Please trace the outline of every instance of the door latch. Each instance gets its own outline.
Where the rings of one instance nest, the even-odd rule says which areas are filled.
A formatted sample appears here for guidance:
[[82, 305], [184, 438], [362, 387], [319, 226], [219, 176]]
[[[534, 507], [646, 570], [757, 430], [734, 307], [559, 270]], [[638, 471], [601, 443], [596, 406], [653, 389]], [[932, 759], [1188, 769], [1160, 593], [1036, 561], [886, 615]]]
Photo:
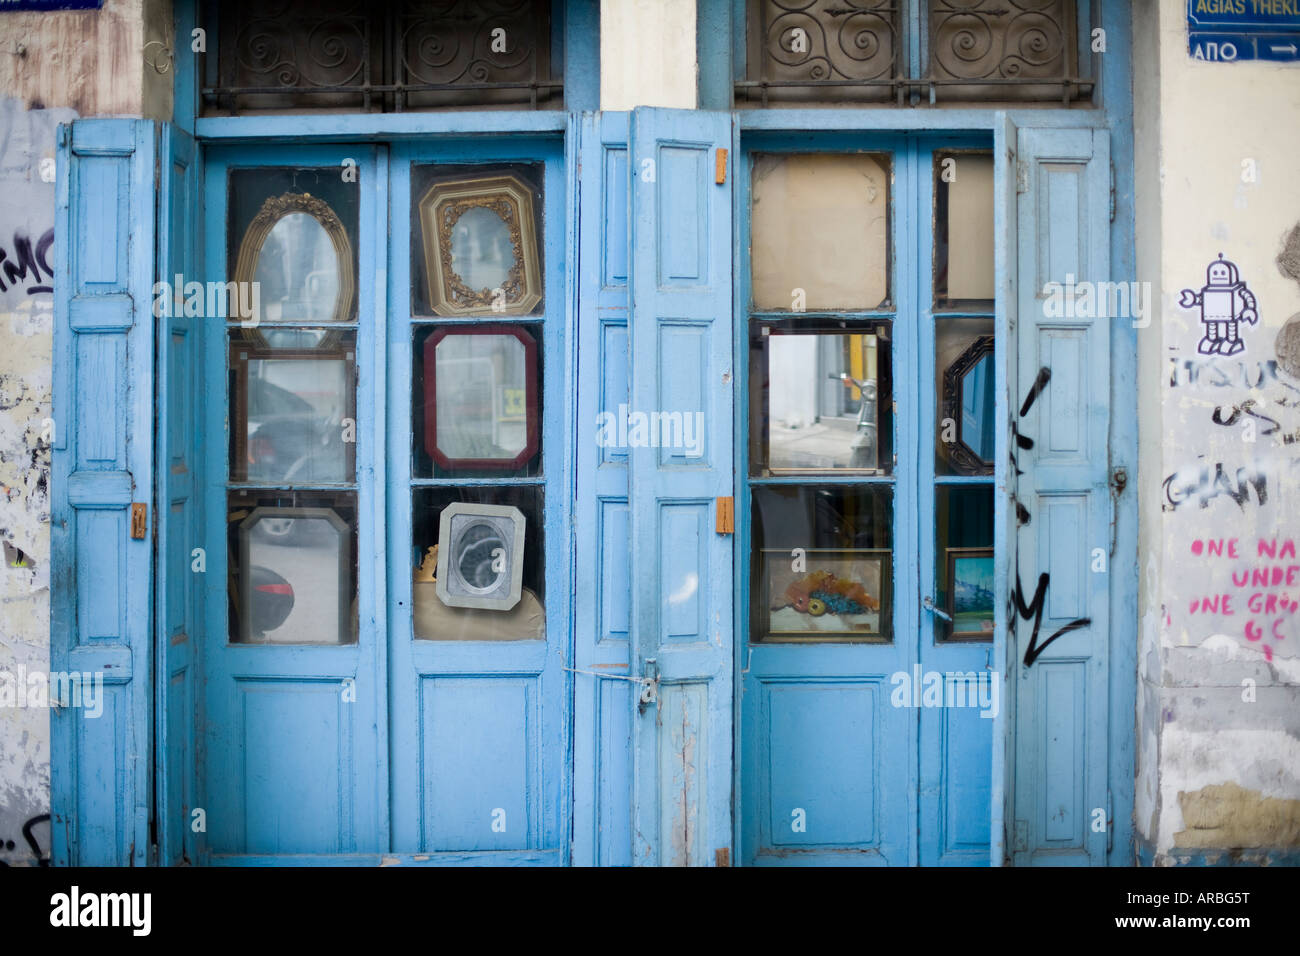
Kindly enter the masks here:
[[137, 540], [144, 540], [147, 534], [147, 504], [135, 502], [131, 506], [130, 531], [131, 538]]
[[922, 602], [923, 607], [932, 614], [950, 623], [953, 621], [952, 616], [936, 606], [933, 600], [930, 596], [926, 596]]
[[656, 704], [659, 685], [659, 675], [656, 658], [646, 658], [642, 683], [642, 691], [638, 703], [639, 713], [643, 715], [648, 705]]

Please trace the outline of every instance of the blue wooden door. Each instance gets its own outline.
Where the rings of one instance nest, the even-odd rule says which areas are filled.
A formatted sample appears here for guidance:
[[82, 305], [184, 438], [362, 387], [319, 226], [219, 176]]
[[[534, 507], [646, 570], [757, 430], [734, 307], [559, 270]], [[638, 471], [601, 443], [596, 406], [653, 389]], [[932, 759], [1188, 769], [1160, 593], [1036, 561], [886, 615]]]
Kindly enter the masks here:
[[743, 232], [738, 266], [737, 357], [748, 395], [736, 462], [744, 481], [737, 614], [742, 626], [738, 793], [743, 860], [749, 864], [982, 865], [990, 859], [994, 818], [993, 732], [1003, 705], [1001, 651], [1008, 546], [996, 523], [1007, 512], [1006, 465], [1006, 305], [996, 277], [1006, 275], [1005, 216], [996, 213], [995, 198], [1007, 195], [1007, 165], [994, 159], [991, 135], [877, 135], [868, 138], [756, 136], [746, 142], [737, 203]]
[[712, 865], [731, 849], [732, 643], [731, 582], [733, 538], [717, 531], [718, 499], [732, 494], [731, 238], [732, 120], [728, 114], [640, 108], [632, 113], [630, 136], [630, 397], [626, 445], [629, 477], [632, 600], [630, 641], [633, 673], [647, 681], [633, 696], [633, 858], [637, 864]]
[[382, 600], [383, 564], [368, 557], [382, 553], [382, 487], [374, 479], [382, 434], [383, 261], [386, 255], [386, 171], [374, 147], [250, 147], [208, 152], [205, 174], [205, 285], [190, 290], [206, 334], [202, 398], [206, 464], [204, 549], [206, 606], [200, 818], [192, 822], [212, 860], [256, 862], [382, 852], [388, 845], [386, 646]]
[[[390, 154], [391, 214], [387, 306], [387, 545], [393, 850], [450, 862], [560, 864], [567, 861], [569, 824], [569, 609], [572, 593], [571, 341], [567, 325], [566, 213], [571, 195], [561, 141], [518, 138], [505, 142], [394, 146]], [[519, 516], [522, 556], [519, 603], [508, 609], [445, 607], [431, 575], [446, 579], [463, 552], [453, 525], [442, 516], [462, 506], [506, 509]], [[524, 251], [523, 290], [485, 258], [480, 280], [465, 280], [475, 291], [481, 284], [497, 301], [459, 313], [430, 283], [431, 228], [450, 221], [469, 223], [471, 203], [507, 203], [511, 233], [501, 241]], [[443, 423], [476, 419], [482, 408], [494, 437], [483, 446], [508, 452], [475, 452], [476, 461], [464, 462], [445, 442]], [[450, 233], [454, 257], [459, 255], [457, 233]]]

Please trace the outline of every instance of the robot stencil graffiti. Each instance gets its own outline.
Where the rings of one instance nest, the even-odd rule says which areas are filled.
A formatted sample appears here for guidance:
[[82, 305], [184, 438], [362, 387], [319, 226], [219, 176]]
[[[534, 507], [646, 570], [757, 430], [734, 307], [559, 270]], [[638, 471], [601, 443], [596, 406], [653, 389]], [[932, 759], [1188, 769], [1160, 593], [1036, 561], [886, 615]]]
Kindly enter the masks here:
[[1246, 348], [1240, 336], [1239, 323], [1244, 321], [1253, 325], [1258, 322], [1255, 296], [1240, 279], [1237, 267], [1234, 263], [1224, 260], [1221, 252], [1218, 259], [1210, 262], [1207, 268], [1207, 284], [1198, 292], [1188, 289], [1181, 290], [1179, 302], [1185, 310], [1200, 306], [1204, 334], [1198, 345], [1198, 352], [1205, 354], [1235, 355]]

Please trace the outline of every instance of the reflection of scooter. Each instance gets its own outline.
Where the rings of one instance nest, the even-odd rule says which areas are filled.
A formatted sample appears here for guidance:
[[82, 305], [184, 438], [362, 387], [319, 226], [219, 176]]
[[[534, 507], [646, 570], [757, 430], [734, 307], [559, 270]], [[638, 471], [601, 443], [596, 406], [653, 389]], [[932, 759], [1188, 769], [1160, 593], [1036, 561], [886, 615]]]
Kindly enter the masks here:
[[877, 406], [877, 388], [875, 379], [857, 380], [846, 372], [842, 372], [837, 375], [829, 373], [828, 378], [839, 381], [847, 388], [855, 387], [859, 389], [861, 398], [857, 424], [857, 433], [850, 444], [851, 452], [849, 467], [874, 469], [878, 467], [876, 410]]
[[252, 593], [249, 600], [251, 633], [259, 637], [280, 627], [288, 617], [294, 606], [294, 592], [288, 581], [278, 574], [262, 566], [252, 565], [250, 571]]

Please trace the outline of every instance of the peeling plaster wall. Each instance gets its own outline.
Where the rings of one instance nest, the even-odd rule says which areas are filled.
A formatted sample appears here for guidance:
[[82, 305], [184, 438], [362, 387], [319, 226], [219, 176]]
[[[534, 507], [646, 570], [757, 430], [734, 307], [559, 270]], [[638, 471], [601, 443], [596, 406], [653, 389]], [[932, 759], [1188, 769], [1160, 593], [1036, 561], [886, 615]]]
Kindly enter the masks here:
[[173, 49], [172, 4], [167, 0], [105, 0], [100, 10], [43, 12], [0, 12], [0, 95], [20, 98], [29, 109], [70, 107], [82, 116], [113, 115], [166, 119], [171, 118], [173, 65], [167, 53]]
[[171, 3], [160, 0], [107, 0], [99, 11], [0, 12], [0, 252], [0, 444], [0, 684], [0, 864], [29, 865], [49, 856], [50, 764], [49, 712], [46, 706], [29, 706], [25, 676], [49, 671], [50, 579], [49, 493], [53, 307], [52, 280], [55, 203], [55, 127], [80, 115], [170, 116], [173, 66], [161, 49], [171, 47]]
[[0, 100], [0, 249], [5, 255], [0, 261], [0, 537], [5, 555], [0, 574], [0, 861], [30, 861], [34, 855], [26, 836], [35, 838], [43, 856], [49, 853], [49, 823], [35, 825], [24, 835], [24, 824], [50, 812], [49, 710], [25, 705], [25, 674], [49, 671], [50, 579], [49, 509], [52, 315], [55, 128], [75, 117], [73, 109], [25, 110], [18, 99]]
[[[1136, 824], [1145, 857], [1159, 864], [1204, 859], [1211, 853], [1264, 863], [1300, 849], [1300, 469], [1300, 303], [1300, 281], [1286, 250], [1300, 217], [1293, 159], [1300, 151], [1300, 66], [1194, 61], [1188, 54], [1185, 2], [1134, 3], [1139, 278], [1159, 283], [1162, 319], [1140, 334], [1141, 599]], [[1205, 331], [1200, 308], [1180, 304], [1181, 290], [1200, 292], [1207, 283], [1207, 266], [1220, 255], [1234, 263], [1256, 303], [1258, 323], [1239, 325], [1243, 350], [1231, 355], [1199, 353]]]

